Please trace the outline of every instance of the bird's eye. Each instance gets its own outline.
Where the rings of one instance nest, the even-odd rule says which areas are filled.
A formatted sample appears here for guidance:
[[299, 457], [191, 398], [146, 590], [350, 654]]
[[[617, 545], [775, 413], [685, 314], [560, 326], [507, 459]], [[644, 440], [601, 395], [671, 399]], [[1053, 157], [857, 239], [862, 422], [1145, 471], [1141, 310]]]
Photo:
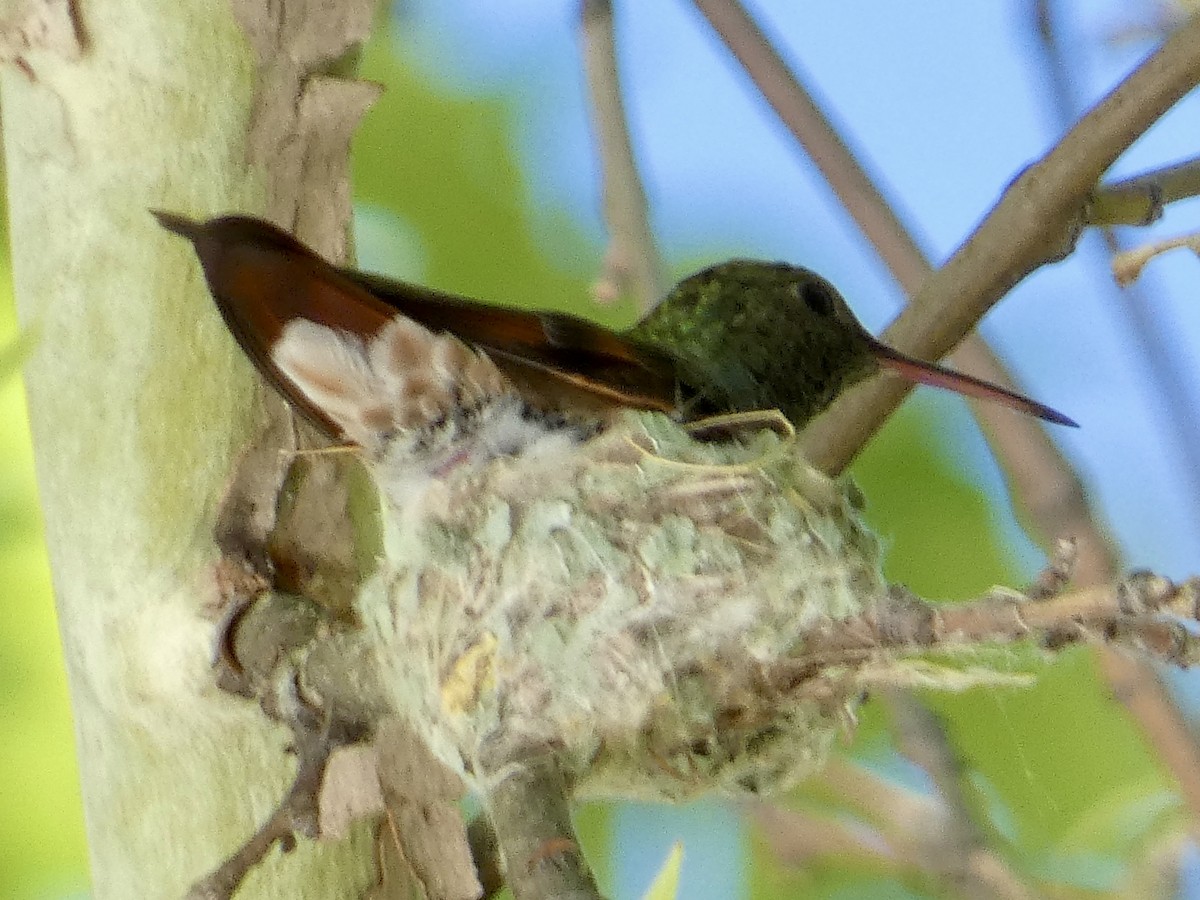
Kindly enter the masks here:
[[817, 282], [807, 280], [797, 283], [796, 290], [799, 298], [816, 315], [826, 317], [832, 314], [834, 310], [834, 302], [825, 286]]

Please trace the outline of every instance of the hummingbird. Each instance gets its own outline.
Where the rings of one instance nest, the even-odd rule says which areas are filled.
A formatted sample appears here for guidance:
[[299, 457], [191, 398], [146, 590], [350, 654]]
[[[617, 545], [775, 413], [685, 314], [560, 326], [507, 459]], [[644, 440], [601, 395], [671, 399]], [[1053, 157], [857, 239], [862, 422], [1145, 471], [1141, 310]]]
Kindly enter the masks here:
[[[347, 440], [377, 455], [401, 432], [410, 435], [408, 449], [434, 453], [425, 470], [441, 472], [467, 458], [515, 452], [555, 430], [593, 428], [609, 410], [624, 408], [659, 411], [685, 422], [723, 414], [778, 409], [796, 429], [827, 407], [841, 391], [880, 370], [1004, 405], [1058, 424], [1076, 426], [1072, 420], [1045, 405], [991, 383], [901, 354], [868, 334], [834, 286], [809, 269], [782, 263], [737, 259], [713, 265], [680, 281], [651, 313], [627, 331], [612, 331], [572, 315], [497, 306], [332, 264], [281, 229], [256, 217], [228, 216], [199, 221], [168, 212], [152, 211], [162, 227], [191, 241], [219, 311], [236, 340], [269, 383], [332, 439]], [[465, 451], [460, 439], [482, 415], [493, 422]], [[430, 442], [427, 430], [449, 428], [454, 436]]]
[[[741, 442], [698, 442], [654, 416], [630, 422], [623, 409], [658, 411], [684, 424], [733, 413], [777, 409], [798, 428], [847, 386], [884, 367], [1070, 425], [1066, 418], [1027, 398], [898, 354], [866, 334], [833, 286], [805, 268], [735, 259], [681, 280], [655, 311], [632, 329], [613, 332], [573, 316], [496, 307], [332, 264], [285, 232], [257, 218], [230, 216], [201, 221], [156, 211], [161, 226], [191, 241], [221, 316], [266, 380], [329, 436], [358, 447], [379, 492], [382, 555], [354, 600], [362, 639], [388, 696], [441, 760], [485, 793], [529, 759], [553, 752], [571, 783], [612, 778], [610, 790], [677, 798], [712, 787], [729, 792], [770, 790], [809, 772], [831, 738], [862, 685], [837, 674], [816, 703], [762, 682], [763, 667], [779, 662], [794, 672], [794, 651], [817, 624], [875, 607], [885, 597], [876, 540], [862, 522], [853, 496], [790, 453], [756, 455], [747, 475]], [[663, 446], [668, 466], [643, 466]]]

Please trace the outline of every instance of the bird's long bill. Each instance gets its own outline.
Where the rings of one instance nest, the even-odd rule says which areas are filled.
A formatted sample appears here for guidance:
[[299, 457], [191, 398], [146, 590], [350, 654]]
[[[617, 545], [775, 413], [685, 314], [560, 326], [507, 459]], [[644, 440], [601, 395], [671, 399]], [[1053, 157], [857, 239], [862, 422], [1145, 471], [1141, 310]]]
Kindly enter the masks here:
[[1060, 425], [1078, 427], [1078, 423], [1068, 417], [1041, 403], [997, 385], [938, 365], [909, 357], [880, 342], [872, 340], [872, 351], [880, 366], [911, 381], [952, 391], [967, 396], [997, 403]]

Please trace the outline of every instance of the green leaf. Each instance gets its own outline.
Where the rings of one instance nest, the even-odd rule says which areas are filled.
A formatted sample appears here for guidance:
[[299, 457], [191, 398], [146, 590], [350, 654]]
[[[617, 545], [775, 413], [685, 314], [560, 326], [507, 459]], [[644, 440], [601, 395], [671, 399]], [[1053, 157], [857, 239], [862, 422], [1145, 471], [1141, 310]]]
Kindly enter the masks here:
[[6, 380], [10, 377], [18, 374], [38, 342], [38, 336], [32, 329], [24, 329], [18, 333], [17, 337], [0, 346], [0, 381]]
[[683, 856], [683, 844], [677, 841], [673, 846], [662, 866], [644, 896], [643, 900], [675, 900], [678, 894], [680, 875]]

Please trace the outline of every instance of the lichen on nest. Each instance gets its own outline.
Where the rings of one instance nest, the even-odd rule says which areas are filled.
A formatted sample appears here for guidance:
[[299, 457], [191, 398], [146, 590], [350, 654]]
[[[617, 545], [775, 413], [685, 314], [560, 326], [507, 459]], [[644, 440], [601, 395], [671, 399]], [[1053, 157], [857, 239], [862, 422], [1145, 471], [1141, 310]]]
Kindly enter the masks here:
[[704, 792], [758, 793], [786, 786], [819, 766], [860, 689], [854, 678], [831, 670], [822, 695], [796, 695], [759, 676], [792, 657], [812, 629], [859, 613], [885, 596], [877, 542], [861, 521], [856, 493], [809, 468], [786, 440], [767, 428], [721, 444], [697, 441], [662, 415], [630, 412], [612, 428], [572, 452], [504, 458], [430, 484], [402, 510], [385, 508], [386, 555], [378, 572], [362, 591], [358, 607], [390, 695], [444, 761], [482, 788], [530, 753], [557, 752], [581, 793], [676, 799]]

